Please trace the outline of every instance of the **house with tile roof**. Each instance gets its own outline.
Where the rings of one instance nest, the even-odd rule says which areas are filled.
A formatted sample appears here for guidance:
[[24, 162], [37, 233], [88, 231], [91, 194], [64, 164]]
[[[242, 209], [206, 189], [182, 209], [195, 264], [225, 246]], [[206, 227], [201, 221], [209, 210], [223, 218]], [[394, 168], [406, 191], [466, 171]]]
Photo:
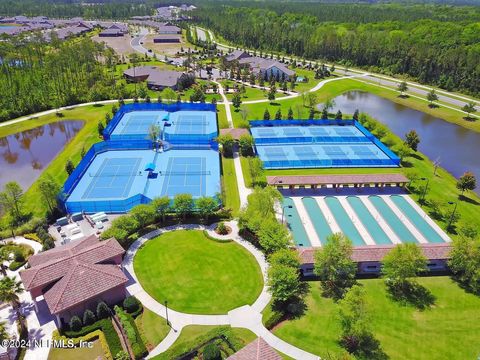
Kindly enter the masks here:
[[[396, 245], [367, 245], [369, 246], [353, 247], [351, 260], [357, 264], [357, 275], [379, 275], [381, 270], [381, 263], [386, 254], [393, 249]], [[428, 261], [428, 269], [430, 273], [443, 273], [449, 270], [447, 263], [452, 246], [448, 243], [427, 243], [418, 245]], [[320, 248], [310, 247], [298, 247], [297, 249], [300, 259], [300, 268], [303, 276], [314, 276], [315, 252]]]
[[66, 244], [32, 256], [28, 260], [28, 268], [19, 273], [25, 289], [29, 292], [38, 312], [37, 299], [42, 296], [51, 314], [55, 316], [57, 326], [61, 326], [69, 321], [72, 316], [77, 315], [81, 316], [86, 309], [95, 310], [98, 302], [103, 301], [111, 305], [119, 302], [125, 298], [126, 294], [125, 286], [128, 280], [121, 267], [122, 258], [125, 251], [114, 237], [103, 242], [94, 234], [82, 240]]
[[227, 358], [227, 360], [281, 360], [283, 359], [276, 350], [272, 347], [271, 347], [263, 338], [259, 337], [234, 354]]
[[161, 70], [154, 66], [139, 66], [137, 67], [133, 67], [124, 71], [123, 74], [126, 79], [130, 82], [139, 82], [146, 81], [148, 89], [157, 90], [162, 90], [168, 87], [176, 90], [178, 86], [178, 82], [180, 78], [185, 74], [177, 71], [167, 70]]
[[238, 60], [240, 67], [249, 67], [251, 71], [255, 74], [261, 73], [265, 80], [267, 80], [273, 77], [277, 78], [282, 81], [287, 80], [294, 77], [295, 73], [294, 71], [290, 69], [284, 64], [276, 60], [270, 59], [266, 59], [261, 57], [253, 56], [245, 57]]

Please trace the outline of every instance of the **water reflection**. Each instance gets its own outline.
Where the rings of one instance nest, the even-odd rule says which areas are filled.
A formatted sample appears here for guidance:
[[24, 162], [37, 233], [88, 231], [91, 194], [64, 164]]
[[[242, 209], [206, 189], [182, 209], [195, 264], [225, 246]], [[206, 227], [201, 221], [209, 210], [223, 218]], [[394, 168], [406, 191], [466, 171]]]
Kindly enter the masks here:
[[[369, 114], [388, 126], [395, 134], [403, 138], [406, 133], [412, 129], [416, 130], [420, 137], [419, 150], [427, 155], [432, 161], [439, 158], [441, 166], [457, 177], [461, 176], [465, 171], [472, 171], [480, 180], [480, 159], [478, 155], [480, 151], [480, 134], [430, 115], [366, 92], [352, 91], [335, 98], [335, 112], [339, 109], [344, 113], [353, 114], [356, 108]], [[480, 188], [475, 191], [480, 194]]]
[[3, 189], [4, 184], [10, 181], [17, 181], [25, 191], [36, 179], [42, 171], [59, 152], [70, 139], [83, 127], [83, 121], [59, 121], [7, 136], [0, 139], [0, 190]]

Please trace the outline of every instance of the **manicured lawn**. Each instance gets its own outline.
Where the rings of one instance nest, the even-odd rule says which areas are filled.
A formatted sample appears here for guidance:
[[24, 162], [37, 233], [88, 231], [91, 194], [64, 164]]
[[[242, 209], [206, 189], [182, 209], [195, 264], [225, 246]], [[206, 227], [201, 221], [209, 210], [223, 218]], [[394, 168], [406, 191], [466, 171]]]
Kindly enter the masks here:
[[99, 358], [104, 358], [104, 353], [99, 341], [97, 340], [93, 342], [93, 347], [91, 348], [86, 347], [80, 348], [80, 347], [72, 349], [62, 348], [52, 348], [49, 353], [48, 360], [76, 360], [80, 359], [85, 360], [91, 360]]
[[[383, 350], [392, 360], [439, 359], [451, 360], [476, 359], [480, 353], [480, 297], [466, 293], [447, 277], [428, 277], [419, 279], [420, 283], [429, 289], [436, 298], [433, 308], [423, 311], [418, 311], [411, 307], [402, 306], [390, 299], [386, 293], [384, 284], [382, 279], [360, 280], [366, 291], [371, 322], [375, 336], [380, 342]], [[341, 330], [338, 315], [338, 306], [332, 300], [323, 298], [320, 293], [318, 282], [311, 282], [307, 303], [308, 309], [305, 315], [299, 319], [285, 322], [274, 330], [275, 334], [286, 341], [321, 356], [329, 354], [340, 354], [343, 350], [337, 343]]]
[[222, 184], [224, 191], [225, 203], [225, 207], [232, 209], [234, 217], [238, 212], [240, 207], [240, 200], [235, 169], [234, 162], [233, 158], [226, 158], [222, 156], [221, 160], [222, 162]]
[[[153, 358], [156, 360], [170, 360], [172, 356], [178, 356], [192, 350], [202, 346], [202, 344], [214, 337], [221, 332], [226, 335], [230, 342], [234, 343], [236, 348], [240, 349], [255, 339], [256, 335], [248, 329], [240, 328], [231, 328], [227, 326], [212, 326], [190, 325], [183, 328], [179, 337], [167, 352]], [[234, 353], [225, 342], [218, 340], [215, 343], [222, 349], [229, 352], [223, 354], [223, 358]], [[200, 348], [200, 353], [202, 353], [202, 348]]]
[[219, 129], [229, 128], [228, 120], [226, 114], [225, 105], [221, 104], [217, 104], [217, 108], [218, 124]]
[[143, 313], [134, 320], [147, 346], [147, 348], [152, 349], [162, 341], [166, 337], [170, 330], [170, 327], [166, 324], [166, 320], [155, 313], [144, 307]]
[[263, 284], [261, 271], [254, 257], [246, 250], [238, 244], [231, 242], [219, 242], [206, 238], [203, 232], [182, 230], [167, 233], [147, 242], [137, 253], [134, 260], [135, 273], [145, 290], [158, 301], [162, 303], [167, 300], [170, 307], [178, 311], [196, 314], [225, 314], [230, 310], [246, 304], [252, 304], [260, 294]]

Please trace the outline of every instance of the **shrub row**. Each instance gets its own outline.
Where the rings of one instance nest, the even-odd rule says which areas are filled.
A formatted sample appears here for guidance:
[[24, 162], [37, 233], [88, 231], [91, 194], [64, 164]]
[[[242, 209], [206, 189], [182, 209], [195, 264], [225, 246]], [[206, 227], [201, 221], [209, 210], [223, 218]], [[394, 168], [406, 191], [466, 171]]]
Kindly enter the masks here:
[[[98, 339], [104, 353], [106, 360], [112, 360], [112, 356], [106, 339], [104, 333], [100, 330], [96, 330], [83, 336], [72, 339], [75, 345], [78, 345], [82, 341], [88, 341], [86, 342], [94, 341]], [[55, 330], [52, 334], [52, 340], [63, 340], [68, 341], [66, 340], [70, 339], [65, 336], [60, 335], [59, 331]]]
[[140, 359], [144, 357], [148, 352], [148, 351], [143, 341], [133, 318], [131, 314], [129, 314], [122, 309], [118, 306], [115, 306], [115, 311], [126, 334], [129, 342], [131, 346], [135, 359]]

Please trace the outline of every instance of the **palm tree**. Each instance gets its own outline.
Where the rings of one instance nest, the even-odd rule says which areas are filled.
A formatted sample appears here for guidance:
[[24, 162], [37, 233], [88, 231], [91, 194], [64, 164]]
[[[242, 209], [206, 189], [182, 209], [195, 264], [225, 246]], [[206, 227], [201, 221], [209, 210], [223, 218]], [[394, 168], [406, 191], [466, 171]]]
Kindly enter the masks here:
[[24, 321], [23, 316], [20, 311], [20, 302], [19, 295], [23, 293], [24, 290], [21, 282], [12, 277], [5, 277], [0, 280], [0, 301], [10, 303], [16, 314], [17, 319], [20, 329], [20, 334], [24, 334], [27, 330]]
[[9, 260], [9, 256], [8, 252], [4, 249], [0, 249], [0, 273], [5, 277], [7, 277], [6, 268], [7, 268], [4, 264], [4, 262]]
[[2, 321], [0, 323], [0, 340], [4, 340], [9, 339], [10, 336], [9, 335], [6, 328], [6, 322]]

